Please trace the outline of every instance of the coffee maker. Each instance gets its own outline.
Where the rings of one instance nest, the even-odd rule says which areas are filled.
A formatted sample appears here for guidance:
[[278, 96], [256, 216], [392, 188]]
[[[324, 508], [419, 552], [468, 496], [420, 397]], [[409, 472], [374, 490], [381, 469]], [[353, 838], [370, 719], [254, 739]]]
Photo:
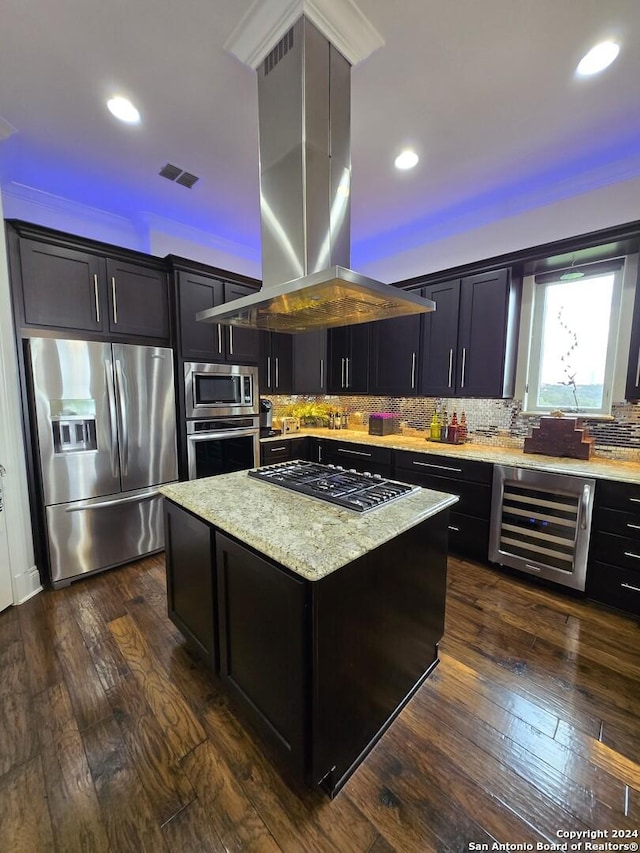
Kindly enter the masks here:
[[279, 434], [272, 428], [272, 402], [268, 399], [264, 398], [260, 398], [260, 437], [267, 437]]

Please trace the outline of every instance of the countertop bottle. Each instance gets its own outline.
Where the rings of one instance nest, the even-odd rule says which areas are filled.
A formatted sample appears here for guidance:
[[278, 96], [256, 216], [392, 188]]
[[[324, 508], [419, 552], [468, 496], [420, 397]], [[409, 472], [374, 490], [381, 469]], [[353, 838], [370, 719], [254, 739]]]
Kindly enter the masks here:
[[440, 422], [437, 410], [434, 410], [430, 426], [430, 436], [431, 440], [440, 441]]
[[334, 425], [336, 430], [337, 429], [341, 429], [342, 425], [341, 420], [341, 414], [339, 410], [335, 412]]
[[457, 417], [457, 413], [454, 411], [451, 422], [448, 429], [447, 439], [448, 443], [457, 444], [459, 440], [459, 426]]
[[445, 410], [442, 415], [440, 430], [440, 441], [444, 442], [448, 441], [448, 416], [446, 410]]
[[335, 429], [335, 416], [333, 411], [330, 411], [328, 417], [328, 428], [331, 430]]
[[348, 414], [345, 410], [342, 414], [341, 423], [342, 429], [348, 429]]
[[463, 411], [461, 415], [461, 418], [458, 430], [458, 437], [459, 443], [463, 443], [467, 441], [468, 429], [465, 412]]

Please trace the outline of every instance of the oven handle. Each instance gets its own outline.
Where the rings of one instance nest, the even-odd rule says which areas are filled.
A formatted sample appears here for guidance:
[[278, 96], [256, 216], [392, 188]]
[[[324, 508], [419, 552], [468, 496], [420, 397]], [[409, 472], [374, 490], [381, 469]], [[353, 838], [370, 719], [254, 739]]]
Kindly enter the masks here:
[[216, 438], [226, 439], [227, 438], [249, 436], [259, 436], [259, 429], [251, 428], [239, 428], [229, 430], [205, 432], [193, 433], [187, 434], [188, 441], [197, 442], [204, 440], [210, 440]]

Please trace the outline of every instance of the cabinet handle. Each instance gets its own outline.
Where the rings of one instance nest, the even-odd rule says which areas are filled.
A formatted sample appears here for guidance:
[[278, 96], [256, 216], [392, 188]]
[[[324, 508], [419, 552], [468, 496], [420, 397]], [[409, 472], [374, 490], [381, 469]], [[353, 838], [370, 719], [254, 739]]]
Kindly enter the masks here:
[[318, 462], [321, 463], [322, 461], [322, 448], [321, 444], [318, 448]]
[[99, 300], [98, 287], [98, 275], [94, 273], [93, 277], [94, 289], [95, 305], [95, 309], [96, 321], [99, 325], [100, 321]]
[[341, 358], [341, 388], [343, 388], [344, 390], [345, 384], [345, 358]]
[[583, 488], [582, 496], [579, 514], [580, 520], [580, 527], [583, 531], [587, 529], [589, 521], [588, 517], [589, 513], [589, 509], [590, 487], [586, 484]]
[[466, 358], [466, 347], [462, 347], [462, 357], [461, 380], [461, 390], [465, 385], [465, 380]]
[[459, 528], [457, 527], [452, 525], [448, 525], [448, 529], [455, 532], [459, 532]]
[[116, 284], [116, 280], [114, 276], [111, 279], [112, 302], [113, 312], [113, 318], [114, 324], [118, 324], [117, 311], [117, 303]]
[[640, 503], [640, 498], [629, 498], [630, 502]]
[[349, 361], [350, 361], [349, 357], [346, 357], [345, 360], [346, 368], [345, 373], [346, 379], [345, 388], [349, 388], [350, 384], [349, 375]]
[[412, 359], [411, 380], [411, 388], [415, 390], [415, 385], [416, 363], [416, 354], [415, 351], [412, 355]]
[[271, 389], [271, 358], [269, 355], [267, 358], [267, 388]]
[[635, 383], [635, 387], [638, 387], [640, 384], [640, 347], [638, 351], [637, 362], [637, 366]]
[[283, 446], [275, 448], [270, 448], [270, 452], [273, 453], [286, 451], [287, 447], [286, 446]]
[[229, 345], [230, 353], [232, 356], [234, 351], [233, 340], [233, 326], [229, 326]]
[[632, 552], [624, 552], [624, 555], [628, 557], [634, 558], [640, 560], [640, 555], [636, 554]]
[[324, 359], [320, 359], [320, 389], [324, 389]]
[[627, 523], [626, 526], [631, 529], [635, 529], [638, 530], [640, 529], [640, 525], [629, 523]]
[[450, 388], [452, 387], [453, 371], [453, 350], [454, 349], [450, 348], [449, 355], [449, 359], [448, 382], [448, 387]]
[[275, 357], [275, 385], [276, 389], [279, 388], [279, 357]]
[[431, 468], [459, 473], [463, 473], [462, 469], [441, 465], [430, 463], [426, 463], [417, 461], [413, 461], [412, 464], [418, 466], [426, 467]]
[[217, 324], [218, 347], [218, 350], [219, 354], [222, 354], [222, 338], [221, 325]]
[[367, 457], [372, 457], [373, 454], [371, 453], [359, 451], [354, 450], [341, 447], [338, 447], [338, 452], [346, 453], [346, 454], [362, 456]]
[[623, 588], [638, 592], [640, 592], [640, 587], [637, 587], [627, 583], [622, 583], [619, 585]]

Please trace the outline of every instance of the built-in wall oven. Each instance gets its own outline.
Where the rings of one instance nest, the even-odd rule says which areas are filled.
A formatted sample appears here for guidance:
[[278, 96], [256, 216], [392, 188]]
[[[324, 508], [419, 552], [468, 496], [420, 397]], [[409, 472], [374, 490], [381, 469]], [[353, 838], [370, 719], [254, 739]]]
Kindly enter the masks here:
[[259, 466], [259, 416], [253, 417], [220, 418], [205, 420], [193, 420], [187, 422], [187, 458], [189, 479], [195, 479], [252, 468]]
[[257, 367], [253, 366], [186, 362], [184, 366], [185, 394], [185, 413], [187, 419], [238, 416], [259, 416], [258, 377]]
[[494, 469], [489, 556], [491, 561], [529, 573], [577, 590], [585, 590], [587, 562], [595, 481], [589, 478], [495, 465]]

